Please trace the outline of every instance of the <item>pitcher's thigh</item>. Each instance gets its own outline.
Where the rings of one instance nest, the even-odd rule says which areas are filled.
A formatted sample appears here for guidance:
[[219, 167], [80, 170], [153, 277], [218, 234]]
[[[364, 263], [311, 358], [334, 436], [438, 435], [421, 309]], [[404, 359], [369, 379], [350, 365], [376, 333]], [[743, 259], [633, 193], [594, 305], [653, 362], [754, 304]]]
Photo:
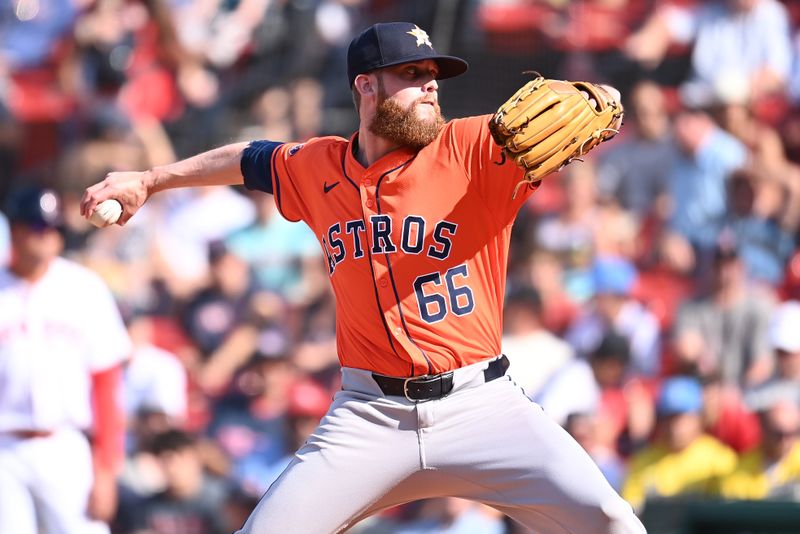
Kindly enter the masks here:
[[543, 533], [642, 533], [644, 529], [630, 507], [612, 488], [593, 461], [574, 439], [511, 383], [489, 384], [482, 403], [469, 424], [460, 426], [466, 430], [464, 435], [442, 436], [437, 448], [441, 455], [450, 459], [443, 468], [477, 484], [482, 490], [461, 495], [494, 506], [522, 523]]
[[381, 425], [381, 415], [368, 406], [358, 405], [350, 407], [346, 406], [335, 409], [326, 416], [320, 426], [286, 469], [268, 490], [241, 530], [241, 534], [260, 534], [296, 532], [306, 534], [331, 534], [348, 526], [374, 504], [389, 495], [398, 484], [420, 469], [419, 451], [417, 435], [413, 429], [403, 430], [391, 425]]
[[[560, 426], [548, 419], [546, 425], [553, 424], [548, 439], [554, 444], [546, 459], [547, 467], [536, 466], [538, 475], [521, 477], [524, 483], [505, 494], [505, 505], [494, 506], [524, 525], [542, 534], [570, 533], [589, 534], [643, 534], [645, 530], [629, 503], [622, 499], [606, 480], [590, 456]], [[533, 469], [522, 460], [521, 470]]]

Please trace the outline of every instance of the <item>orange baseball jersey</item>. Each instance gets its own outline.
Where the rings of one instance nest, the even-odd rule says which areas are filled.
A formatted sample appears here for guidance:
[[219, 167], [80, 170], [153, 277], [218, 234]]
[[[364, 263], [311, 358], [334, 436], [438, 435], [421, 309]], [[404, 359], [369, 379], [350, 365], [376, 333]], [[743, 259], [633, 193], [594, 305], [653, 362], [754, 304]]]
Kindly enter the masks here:
[[418, 152], [401, 147], [365, 169], [352, 154], [356, 133], [349, 141], [336, 137], [314, 138], [303, 144], [264, 143], [259, 165], [269, 164], [269, 172], [248, 173], [243, 159], [245, 186], [273, 193], [280, 212], [291, 221], [303, 220], [313, 229], [323, 248], [337, 304], [337, 346], [341, 365], [393, 376], [415, 376], [445, 372], [500, 354], [503, 304], [510, 233], [517, 211], [534, 189], [522, 187], [514, 199], [511, 195], [524, 174], [513, 162], [504, 158], [489, 134], [489, 115], [448, 121], [435, 141]]

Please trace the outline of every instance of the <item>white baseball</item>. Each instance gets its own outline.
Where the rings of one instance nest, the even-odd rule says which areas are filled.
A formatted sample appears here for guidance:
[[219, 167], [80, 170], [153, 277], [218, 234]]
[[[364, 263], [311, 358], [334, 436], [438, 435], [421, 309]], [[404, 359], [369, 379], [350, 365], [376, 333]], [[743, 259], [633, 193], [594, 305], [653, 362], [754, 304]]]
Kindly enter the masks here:
[[602, 87], [614, 98], [617, 103], [621, 102], [621, 95], [620, 91], [613, 87], [609, 85], [605, 84], [601, 84]]
[[108, 199], [99, 204], [89, 219], [92, 224], [99, 228], [102, 228], [116, 223], [119, 219], [122, 213], [122, 206], [120, 202], [114, 199]]

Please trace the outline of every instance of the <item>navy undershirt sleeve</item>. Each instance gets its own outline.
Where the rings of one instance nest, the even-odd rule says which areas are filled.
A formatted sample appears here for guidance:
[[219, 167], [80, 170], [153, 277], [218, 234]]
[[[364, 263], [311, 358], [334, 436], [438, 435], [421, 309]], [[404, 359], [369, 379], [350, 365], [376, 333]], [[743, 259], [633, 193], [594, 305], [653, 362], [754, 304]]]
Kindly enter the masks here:
[[240, 167], [244, 180], [245, 187], [251, 190], [257, 190], [272, 194], [273, 193], [271, 159], [275, 150], [284, 143], [260, 140], [251, 142], [244, 150], [241, 158]]

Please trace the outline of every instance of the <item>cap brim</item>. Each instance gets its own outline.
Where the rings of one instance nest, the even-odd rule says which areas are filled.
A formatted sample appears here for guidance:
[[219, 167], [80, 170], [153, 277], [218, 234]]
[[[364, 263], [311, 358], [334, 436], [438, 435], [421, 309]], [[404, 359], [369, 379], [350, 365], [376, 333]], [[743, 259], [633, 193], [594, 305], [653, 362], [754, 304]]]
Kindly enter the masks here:
[[468, 64], [465, 60], [452, 56], [438, 56], [430, 59], [432, 59], [436, 62], [439, 67], [439, 73], [436, 79], [445, 79], [455, 77], [465, 73], [468, 69]]
[[432, 60], [436, 62], [439, 68], [437, 80], [451, 78], [458, 76], [466, 72], [469, 66], [465, 60], [454, 56], [442, 55], [422, 55], [414, 57], [406, 57], [401, 60], [384, 64], [376, 68], [375, 70], [407, 63], [411, 63], [419, 61]]

